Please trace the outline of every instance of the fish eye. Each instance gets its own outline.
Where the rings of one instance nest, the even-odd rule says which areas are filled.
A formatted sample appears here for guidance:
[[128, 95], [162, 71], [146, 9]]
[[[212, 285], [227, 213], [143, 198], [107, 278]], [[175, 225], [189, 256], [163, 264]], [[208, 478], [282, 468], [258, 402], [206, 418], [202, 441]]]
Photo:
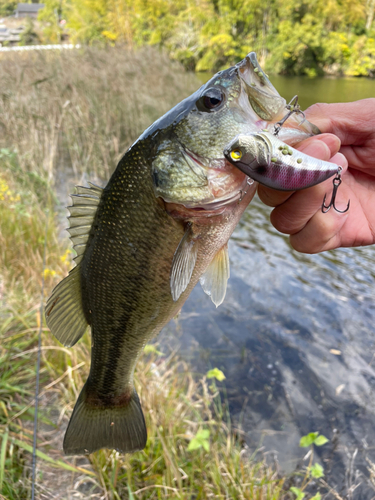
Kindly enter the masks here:
[[196, 104], [198, 109], [202, 111], [208, 112], [215, 111], [220, 108], [225, 101], [225, 94], [221, 89], [217, 87], [213, 87], [206, 90], [202, 96], [199, 99]]

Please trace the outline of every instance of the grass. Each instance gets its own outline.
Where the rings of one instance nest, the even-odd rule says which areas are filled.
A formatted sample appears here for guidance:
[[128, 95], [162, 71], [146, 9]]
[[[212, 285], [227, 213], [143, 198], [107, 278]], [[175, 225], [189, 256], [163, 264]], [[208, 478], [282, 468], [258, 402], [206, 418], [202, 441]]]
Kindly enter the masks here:
[[[63, 348], [51, 335], [39, 315], [41, 286], [43, 273], [47, 294], [72, 267], [69, 241], [60, 237], [60, 223], [56, 208], [60, 202], [57, 194], [61, 186], [73, 177], [77, 180], [86, 173], [104, 179], [108, 178], [121, 154], [143, 130], [165, 111], [198, 86], [195, 78], [157, 52], [148, 50], [133, 53], [118, 49], [85, 49], [78, 52], [10, 54], [0, 56], [0, 271], [0, 497], [9, 500], [30, 498], [30, 477], [37, 336], [42, 327], [42, 357], [38, 444], [38, 499], [93, 498], [118, 499], [227, 499], [280, 500], [293, 497], [286, 491], [284, 479], [261, 458], [257, 459], [249, 453], [241, 430], [232, 428], [226, 405], [222, 403], [216, 378], [193, 377], [187, 364], [180, 360], [176, 353], [161, 353], [150, 345], [139, 361], [136, 374], [136, 385], [146, 417], [149, 438], [145, 450], [126, 457], [113, 451], [99, 451], [86, 458], [65, 458], [61, 450], [63, 434], [76, 399], [88, 373], [90, 353], [88, 334], [72, 349]], [[47, 260], [43, 271], [43, 255], [45, 238]]]

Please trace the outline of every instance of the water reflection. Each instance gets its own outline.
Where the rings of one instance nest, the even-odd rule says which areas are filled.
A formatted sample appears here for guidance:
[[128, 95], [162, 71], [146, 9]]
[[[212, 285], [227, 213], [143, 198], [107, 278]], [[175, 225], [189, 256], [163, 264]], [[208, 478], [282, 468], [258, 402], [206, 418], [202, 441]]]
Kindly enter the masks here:
[[[373, 298], [375, 279], [373, 267], [375, 248], [342, 249], [317, 255], [304, 255], [292, 250], [286, 237], [277, 232], [269, 222], [269, 209], [255, 198], [245, 213], [230, 242], [231, 277], [225, 302], [217, 310], [198, 285], [186, 303], [177, 324], [172, 322], [164, 331], [165, 338], [177, 337], [181, 346], [180, 353], [191, 361], [195, 369], [203, 373], [215, 365], [226, 373], [225, 385], [231, 414], [235, 422], [240, 422], [247, 434], [247, 442], [254, 448], [261, 443], [269, 450], [275, 450], [283, 470], [292, 471], [306, 451], [298, 447], [300, 436], [318, 430], [330, 439], [330, 443], [317, 452], [329, 476], [329, 482], [343, 492], [346, 487], [349, 455], [359, 448], [355, 466], [367, 476], [366, 457], [374, 459], [375, 433], [375, 358], [375, 310]], [[355, 498], [371, 498], [366, 480], [362, 478], [364, 482], [356, 491]]]

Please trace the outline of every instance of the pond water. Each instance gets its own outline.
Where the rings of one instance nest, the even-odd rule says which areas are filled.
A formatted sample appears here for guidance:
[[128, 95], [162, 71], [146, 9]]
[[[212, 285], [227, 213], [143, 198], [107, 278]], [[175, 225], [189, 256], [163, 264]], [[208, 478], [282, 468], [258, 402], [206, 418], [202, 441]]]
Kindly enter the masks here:
[[[262, 446], [269, 455], [276, 456], [282, 470], [291, 471], [301, 464], [306, 450], [299, 447], [300, 436], [317, 430], [328, 437], [331, 442], [316, 450], [316, 458], [324, 466], [327, 482], [346, 498], [371, 499], [375, 494], [375, 486], [371, 485], [367, 459], [375, 461], [375, 247], [341, 249], [316, 255], [302, 255], [291, 248], [286, 237], [275, 230], [269, 222], [270, 209], [254, 198], [229, 242], [231, 273], [227, 295], [224, 303], [217, 310], [198, 285], [193, 291], [177, 321], [170, 323], [163, 331], [161, 339], [169, 344], [176, 338], [180, 346], [179, 353], [188, 360], [196, 371], [204, 374], [209, 368], [218, 367], [226, 374], [225, 393], [233, 421], [245, 431], [247, 444], [253, 449]], [[278, 76], [271, 79], [274, 85], [287, 100], [297, 93], [303, 109], [314, 102], [340, 102], [375, 96], [375, 81], [361, 79], [327, 79], [287, 78]]]

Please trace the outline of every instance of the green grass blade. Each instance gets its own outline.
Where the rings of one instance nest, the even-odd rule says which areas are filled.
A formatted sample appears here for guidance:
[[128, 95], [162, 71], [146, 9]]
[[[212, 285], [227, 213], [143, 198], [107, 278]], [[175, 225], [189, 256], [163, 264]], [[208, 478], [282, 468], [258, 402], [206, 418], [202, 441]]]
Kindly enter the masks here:
[[[60, 460], [56, 460], [50, 457], [37, 449], [36, 453], [37, 457], [42, 459], [50, 463], [56, 467], [62, 468], [69, 471], [76, 472], [84, 473], [91, 476], [96, 477], [96, 474], [93, 472], [83, 468], [74, 466]], [[21, 448], [31, 453], [33, 452], [32, 446], [24, 442], [17, 439], [12, 439], [12, 442]]]
[[8, 438], [9, 435], [7, 430], [7, 432], [3, 435], [1, 448], [0, 453], [0, 494], [2, 490], [3, 479], [4, 481], [5, 463], [6, 453]]

